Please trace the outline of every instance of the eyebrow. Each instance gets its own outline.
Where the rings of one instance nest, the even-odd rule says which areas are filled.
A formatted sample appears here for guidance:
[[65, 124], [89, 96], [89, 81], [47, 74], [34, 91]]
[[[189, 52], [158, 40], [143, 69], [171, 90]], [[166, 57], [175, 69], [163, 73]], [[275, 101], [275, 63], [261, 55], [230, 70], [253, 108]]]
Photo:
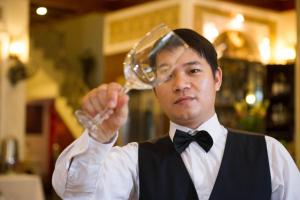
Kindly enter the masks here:
[[[200, 65], [198, 64], [202, 65], [202, 63], [198, 61], [190, 61], [188, 62], [183, 64], [184, 67], [196, 65]], [[168, 66], [170, 65], [166, 63], [161, 63], [163, 64], [158, 65], [158, 68]]]
[[202, 65], [202, 63], [198, 61], [190, 61], [188, 62], [183, 64], [183, 66], [189, 66], [196, 65], [200, 65], [198, 64]]
[[163, 63], [159, 65], [158, 64], [157, 68], [166, 67], [164, 66], [169, 66], [169, 64], [165, 63]]

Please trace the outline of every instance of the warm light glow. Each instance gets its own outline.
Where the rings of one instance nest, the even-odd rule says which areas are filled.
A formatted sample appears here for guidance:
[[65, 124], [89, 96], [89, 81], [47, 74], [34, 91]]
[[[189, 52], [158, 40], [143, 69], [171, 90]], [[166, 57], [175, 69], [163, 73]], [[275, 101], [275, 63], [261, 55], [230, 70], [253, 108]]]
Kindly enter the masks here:
[[210, 22], [206, 22], [208, 23], [205, 23], [203, 29], [204, 33], [203, 33], [206, 38], [211, 42], [213, 42], [215, 39], [219, 34], [219, 32], [217, 28], [214, 23]]
[[1, 56], [0, 59], [3, 60], [7, 58], [9, 54], [9, 38], [8, 34], [4, 33], [0, 33], [1, 48], [2, 48], [0, 52], [1, 53], [0, 56]]
[[255, 95], [251, 93], [250, 93], [248, 94], [247, 94], [245, 99], [247, 104], [253, 105], [255, 103], [256, 99]]
[[287, 61], [288, 60], [295, 60], [296, 56], [296, 54], [295, 49], [290, 47], [291, 48], [287, 48], [283, 49], [283, 54]]
[[45, 7], [40, 7], [36, 9], [36, 14], [41, 15], [46, 15], [47, 13], [47, 8]]
[[15, 55], [19, 56], [23, 54], [25, 51], [25, 44], [22, 42], [16, 41], [18, 42], [12, 42], [10, 45], [9, 50], [9, 54], [11, 55]]
[[294, 45], [289, 43], [288, 45], [285, 41], [277, 41], [274, 52], [274, 59], [273, 57], [274, 62], [280, 64], [284, 64], [290, 61], [294, 61], [296, 58], [296, 51]]
[[244, 21], [244, 16], [241, 14], [239, 13], [235, 16], [235, 20], [240, 23], [243, 23]]
[[284, 63], [288, 61], [295, 60], [296, 56], [296, 53], [294, 48], [290, 47], [278, 47], [276, 53], [276, 61], [280, 63]]
[[256, 90], [255, 93], [256, 100], [254, 101], [258, 102], [262, 102], [263, 100], [263, 94], [262, 90]]
[[235, 30], [241, 30], [243, 28], [244, 22], [245, 20], [243, 15], [239, 13], [238, 14], [237, 13], [231, 21], [230, 19], [229, 25], [228, 25], [230, 29]]
[[270, 61], [271, 54], [270, 39], [266, 37], [265, 37], [261, 40], [263, 41], [260, 41], [259, 45], [259, 49], [261, 57], [262, 62], [264, 63], [268, 63], [269, 59]]

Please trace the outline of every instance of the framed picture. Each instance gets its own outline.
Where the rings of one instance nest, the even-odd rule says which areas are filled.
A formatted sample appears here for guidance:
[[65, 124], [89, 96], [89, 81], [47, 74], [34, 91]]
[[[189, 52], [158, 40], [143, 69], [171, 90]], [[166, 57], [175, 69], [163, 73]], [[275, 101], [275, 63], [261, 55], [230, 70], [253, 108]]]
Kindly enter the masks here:
[[44, 106], [45, 105], [36, 103], [37, 104], [27, 104], [26, 109], [26, 134], [42, 134], [43, 132], [43, 127], [44, 119], [43, 121], [44, 111]]

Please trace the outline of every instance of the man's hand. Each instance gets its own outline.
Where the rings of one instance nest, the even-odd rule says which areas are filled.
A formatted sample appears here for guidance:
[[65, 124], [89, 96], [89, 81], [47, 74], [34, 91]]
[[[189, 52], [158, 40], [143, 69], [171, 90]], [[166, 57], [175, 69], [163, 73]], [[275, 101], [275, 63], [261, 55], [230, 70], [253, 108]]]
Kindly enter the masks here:
[[104, 110], [108, 109], [108, 111], [104, 118], [103, 122], [98, 126], [99, 131], [95, 139], [103, 143], [110, 141], [114, 135], [125, 123], [128, 117], [128, 102], [129, 98], [127, 94], [122, 93], [122, 86], [116, 83], [111, 83], [107, 84], [103, 84], [89, 92], [83, 99], [82, 106], [83, 111], [90, 115], [90, 116], [95, 117], [98, 113], [102, 113]]

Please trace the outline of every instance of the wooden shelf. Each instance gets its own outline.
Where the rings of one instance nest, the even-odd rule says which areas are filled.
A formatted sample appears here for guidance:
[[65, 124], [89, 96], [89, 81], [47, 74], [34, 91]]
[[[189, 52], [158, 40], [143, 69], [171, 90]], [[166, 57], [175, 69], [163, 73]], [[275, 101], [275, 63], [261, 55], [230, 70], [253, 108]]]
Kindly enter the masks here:
[[[290, 64], [286, 65], [267, 65], [267, 83], [266, 87], [267, 91], [267, 96], [270, 102], [266, 118], [266, 130], [267, 134], [276, 138], [276, 139], [290, 141], [293, 139], [294, 131], [294, 77], [293, 78], [294, 70], [294, 64]], [[280, 124], [280, 120], [285, 121]], [[273, 120], [279, 120], [277, 122]], [[287, 119], [282, 119], [282, 117], [285, 118]]]

